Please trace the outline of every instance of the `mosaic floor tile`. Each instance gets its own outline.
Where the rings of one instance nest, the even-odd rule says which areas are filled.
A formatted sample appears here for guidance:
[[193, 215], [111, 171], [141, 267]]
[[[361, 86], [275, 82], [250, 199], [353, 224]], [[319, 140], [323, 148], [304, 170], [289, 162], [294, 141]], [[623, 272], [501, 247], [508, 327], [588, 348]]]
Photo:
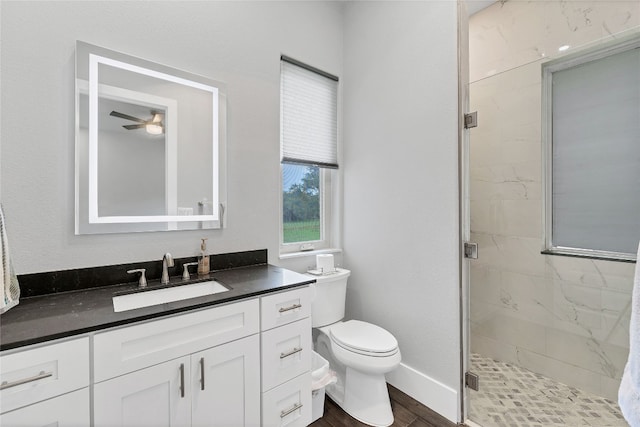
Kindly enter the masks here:
[[484, 427], [537, 427], [560, 426], [580, 427], [584, 426], [603, 427], [629, 427], [620, 412], [616, 402], [579, 390], [517, 366], [482, 357], [478, 354], [471, 354], [471, 371], [480, 376], [480, 388], [478, 392], [470, 390], [470, 408], [469, 419]]

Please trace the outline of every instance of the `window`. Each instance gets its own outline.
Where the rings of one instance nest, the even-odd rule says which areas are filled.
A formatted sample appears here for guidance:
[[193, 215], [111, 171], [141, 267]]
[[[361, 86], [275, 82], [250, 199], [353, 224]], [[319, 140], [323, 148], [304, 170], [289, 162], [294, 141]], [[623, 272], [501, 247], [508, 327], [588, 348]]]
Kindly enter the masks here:
[[636, 37], [615, 45], [553, 61], [543, 66], [543, 88], [545, 168], [545, 253], [554, 253], [634, 261], [640, 237], [640, 39]]
[[338, 166], [337, 155], [337, 96], [338, 78], [290, 58], [283, 56], [281, 60], [281, 167], [282, 175], [281, 224], [281, 253], [287, 253], [330, 248], [334, 240], [334, 230], [332, 218], [333, 196], [332, 186]]

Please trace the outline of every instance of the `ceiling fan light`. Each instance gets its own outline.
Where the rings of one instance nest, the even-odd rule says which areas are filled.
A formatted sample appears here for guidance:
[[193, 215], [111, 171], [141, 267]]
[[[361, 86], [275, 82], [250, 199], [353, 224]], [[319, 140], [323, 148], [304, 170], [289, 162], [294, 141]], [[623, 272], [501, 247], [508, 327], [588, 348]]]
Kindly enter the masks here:
[[146, 132], [153, 135], [158, 135], [162, 134], [163, 130], [162, 126], [155, 124], [146, 124], [145, 127]]

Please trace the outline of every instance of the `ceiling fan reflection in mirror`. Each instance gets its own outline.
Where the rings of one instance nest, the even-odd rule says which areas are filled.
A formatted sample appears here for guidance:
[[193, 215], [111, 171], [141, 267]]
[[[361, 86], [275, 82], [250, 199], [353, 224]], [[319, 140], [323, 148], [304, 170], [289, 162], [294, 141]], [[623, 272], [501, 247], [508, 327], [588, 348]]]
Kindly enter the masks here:
[[164, 113], [159, 111], [151, 110], [152, 119], [146, 120], [142, 119], [126, 114], [115, 111], [111, 111], [110, 116], [116, 117], [136, 122], [139, 124], [122, 125], [126, 130], [132, 130], [144, 128], [148, 134], [159, 135], [164, 132], [164, 126], [162, 120]]

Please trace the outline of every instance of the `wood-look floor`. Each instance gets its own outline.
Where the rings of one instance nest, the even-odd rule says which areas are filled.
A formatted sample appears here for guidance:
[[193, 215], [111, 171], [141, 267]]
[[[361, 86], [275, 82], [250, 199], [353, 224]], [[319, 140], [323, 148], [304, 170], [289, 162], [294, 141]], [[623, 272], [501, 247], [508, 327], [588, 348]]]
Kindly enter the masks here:
[[[389, 384], [389, 391], [394, 419], [393, 427], [451, 427], [456, 425]], [[310, 425], [314, 427], [366, 427], [366, 425], [351, 417], [327, 396], [325, 402], [324, 416]]]

